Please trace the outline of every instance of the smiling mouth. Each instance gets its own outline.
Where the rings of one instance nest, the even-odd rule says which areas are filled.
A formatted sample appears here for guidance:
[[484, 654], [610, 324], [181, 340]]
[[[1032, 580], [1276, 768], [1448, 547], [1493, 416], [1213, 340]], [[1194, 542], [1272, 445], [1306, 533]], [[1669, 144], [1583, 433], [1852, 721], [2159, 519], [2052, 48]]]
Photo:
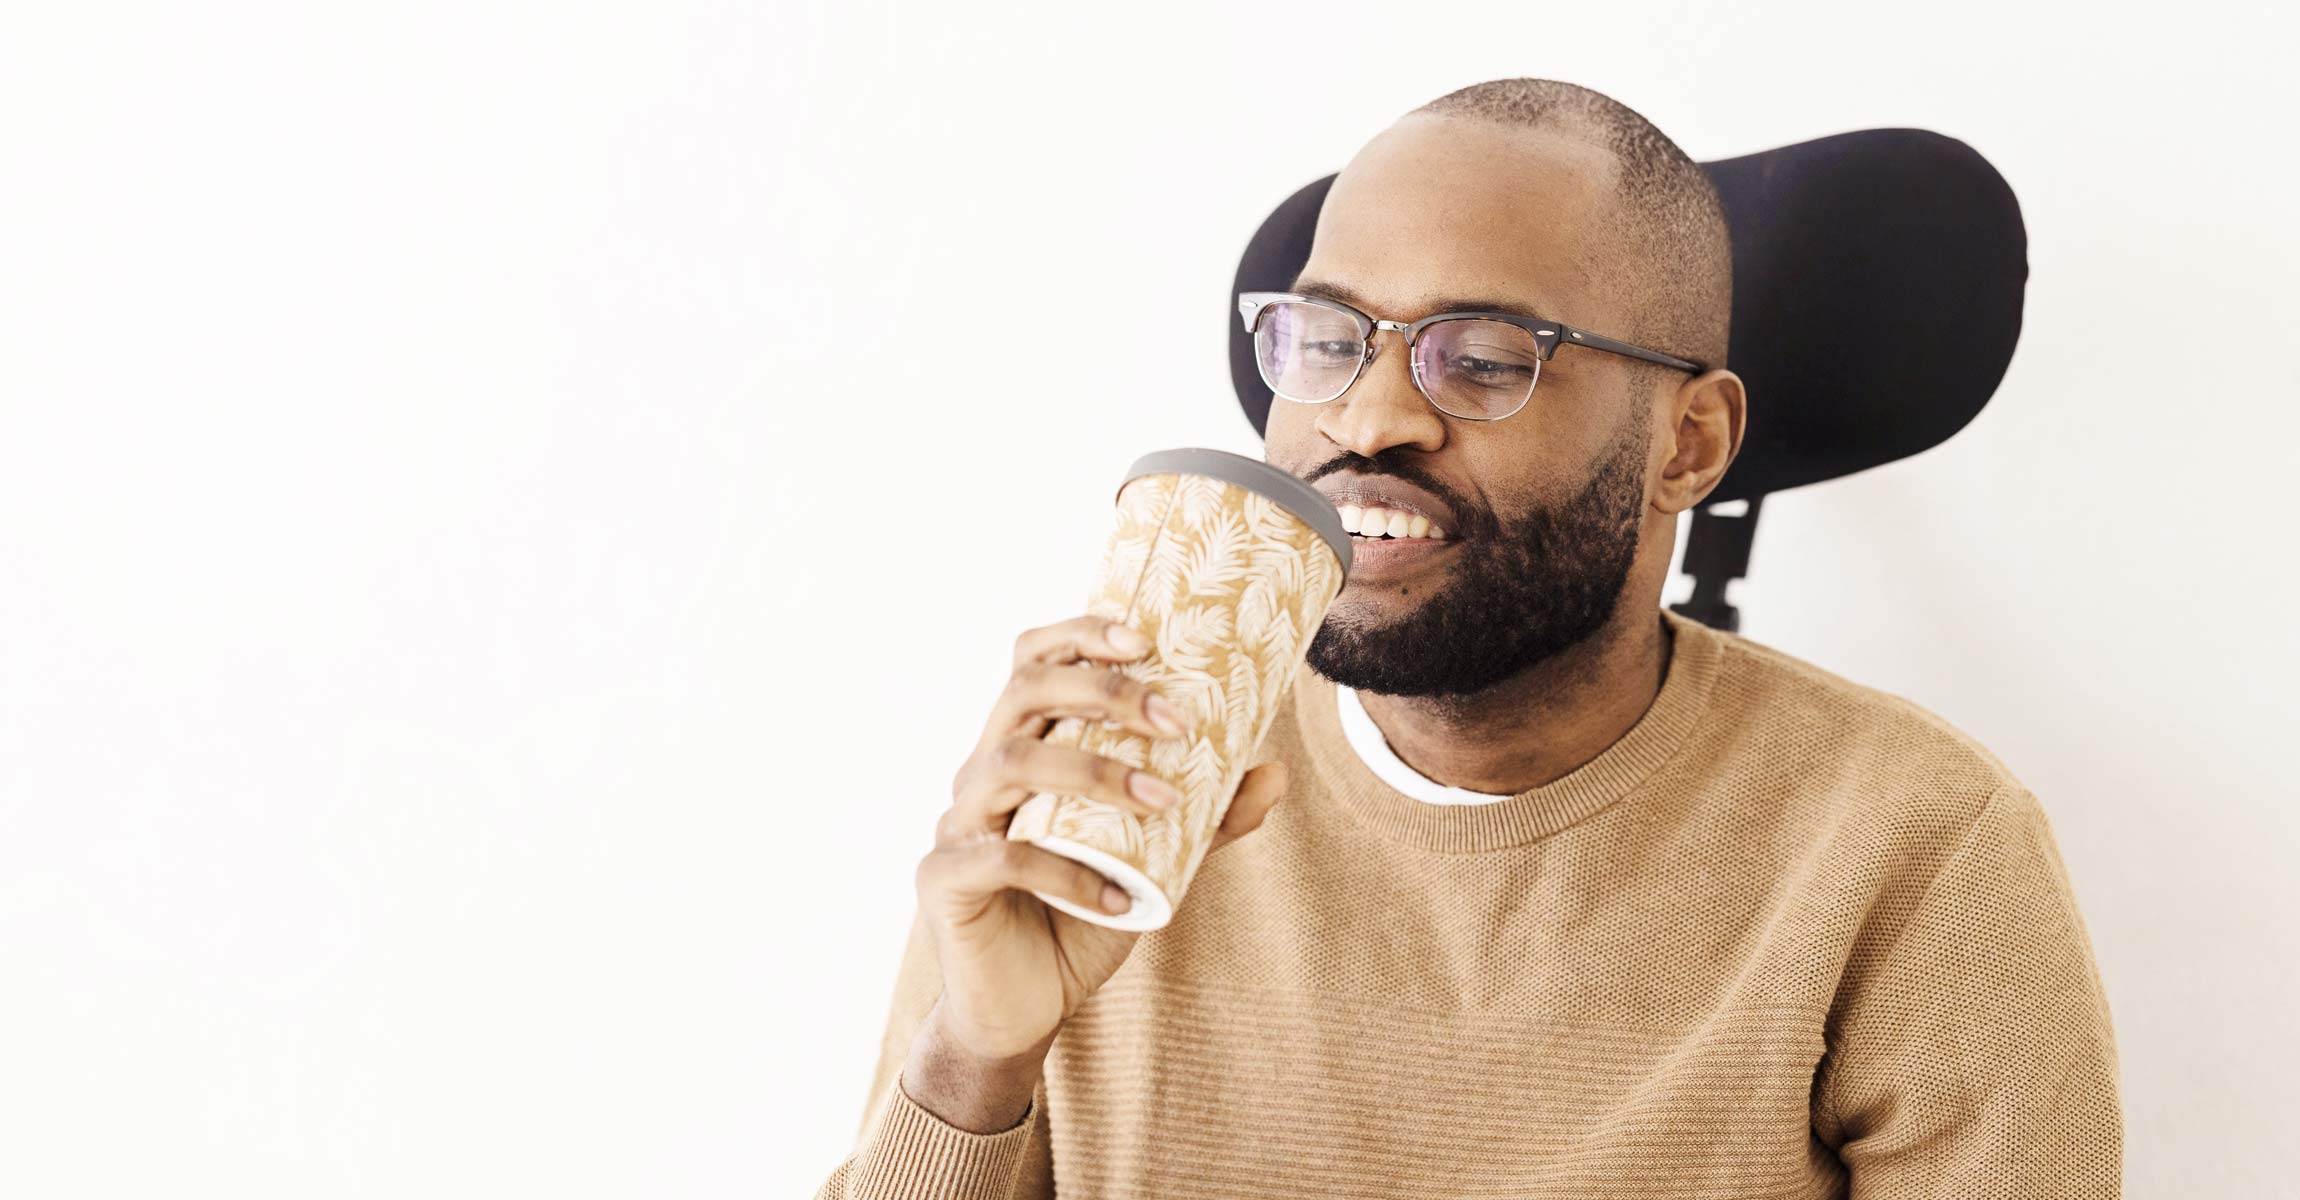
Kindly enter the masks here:
[[1386, 533], [1372, 536], [1353, 532], [1350, 536], [1352, 541], [1357, 542], [1377, 541], [1388, 542], [1417, 541], [1438, 544], [1459, 540], [1457, 535], [1442, 538], [1403, 536], [1394, 536]]

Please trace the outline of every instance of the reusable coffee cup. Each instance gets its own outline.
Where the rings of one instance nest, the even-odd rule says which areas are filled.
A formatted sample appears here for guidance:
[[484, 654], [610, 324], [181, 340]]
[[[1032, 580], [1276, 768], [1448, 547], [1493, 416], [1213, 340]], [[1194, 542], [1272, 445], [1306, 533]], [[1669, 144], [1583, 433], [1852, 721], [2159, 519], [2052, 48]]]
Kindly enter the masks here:
[[1116, 519], [1089, 594], [1088, 613], [1132, 626], [1154, 642], [1141, 658], [1107, 666], [1142, 682], [1180, 707], [1188, 729], [1184, 736], [1153, 738], [1097, 718], [1064, 717], [1047, 730], [1044, 741], [1080, 748], [1153, 773], [1176, 787], [1181, 800], [1165, 813], [1147, 817], [1080, 795], [1037, 792], [1014, 812], [1006, 835], [1086, 864], [1125, 889], [1133, 902], [1124, 914], [1105, 913], [1032, 889], [1041, 900], [1078, 918], [1115, 929], [1145, 931], [1167, 925], [1210, 846], [1253, 753], [1265, 735], [1324, 616], [1346, 580], [1353, 548], [1334, 505], [1300, 478], [1259, 460], [1211, 448], [1186, 447], [1146, 453], [1127, 469], [1116, 496]]

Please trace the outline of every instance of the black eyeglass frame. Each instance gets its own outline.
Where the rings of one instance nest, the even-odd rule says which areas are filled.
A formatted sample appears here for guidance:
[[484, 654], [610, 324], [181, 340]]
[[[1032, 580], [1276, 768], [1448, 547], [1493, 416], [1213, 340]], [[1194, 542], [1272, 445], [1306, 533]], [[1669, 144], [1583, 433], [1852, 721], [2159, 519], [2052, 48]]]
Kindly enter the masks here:
[[[1275, 394], [1293, 403], [1326, 404], [1345, 395], [1374, 357], [1373, 333], [1384, 327], [1402, 333], [1409, 353], [1409, 376], [1425, 399], [1440, 412], [1463, 420], [1486, 421], [1503, 419], [1523, 409], [1538, 381], [1539, 363], [1549, 361], [1560, 345], [1584, 346], [1698, 374], [1707, 369], [1703, 364], [1638, 346], [1558, 322], [1508, 313], [1468, 311], [1431, 314], [1410, 323], [1375, 318], [1344, 302], [1327, 297], [1300, 293], [1250, 291], [1237, 294], [1241, 320], [1248, 335], [1255, 334], [1262, 312], [1273, 303], [1302, 302], [1320, 305], [1345, 313], [1356, 325], [1364, 348], [1349, 380], [1333, 397], [1313, 402], [1282, 394], [1264, 373], [1264, 382]], [[1439, 322], [1462, 319], [1496, 320], [1525, 329], [1536, 341], [1537, 362], [1534, 381], [1511, 412], [1485, 417], [1465, 416], [1442, 409], [1410, 366], [1412, 349], [1421, 331]], [[1258, 371], [1261, 356], [1256, 353]]]

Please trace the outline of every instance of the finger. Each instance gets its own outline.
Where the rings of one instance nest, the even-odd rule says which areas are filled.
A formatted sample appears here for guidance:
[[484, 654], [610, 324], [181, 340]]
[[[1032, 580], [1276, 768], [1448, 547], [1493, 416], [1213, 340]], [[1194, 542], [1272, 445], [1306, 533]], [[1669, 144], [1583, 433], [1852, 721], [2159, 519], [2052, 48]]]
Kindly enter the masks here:
[[[1073, 662], [1088, 658], [1112, 661], [1127, 661], [1148, 653], [1151, 640], [1139, 631], [1121, 623], [1094, 616], [1080, 616], [1050, 625], [1025, 630], [1015, 640], [1012, 665], [1019, 666], [1027, 662]], [[1125, 640], [1130, 632], [1138, 641]]]
[[1054, 720], [1069, 715], [1117, 722], [1150, 738], [1180, 736], [1187, 728], [1181, 708], [1141, 681], [1114, 667], [1095, 664], [1057, 664], [1031, 660], [1016, 667], [986, 722], [983, 743], [1011, 736], [1043, 737]]
[[1282, 762], [1272, 761], [1253, 768], [1244, 776], [1209, 849], [1210, 854], [1259, 827], [1269, 812], [1284, 795], [1288, 780], [1286, 767]]
[[[935, 848], [920, 861], [915, 880], [922, 908], [927, 912], [968, 913], [979, 910], [982, 902], [1009, 888], [1033, 890], [1064, 899], [1091, 910], [1120, 914], [1132, 903], [1121, 889], [1090, 867], [1026, 842], [1000, 838]], [[1115, 903], [1105, 902], [1106, 886], [1119, 893]]]
[[962, 840], [982, 832], [1004, 833], [1012, 812], [1038, 791], [1083, 796], [1147, 818], [1169, 811], [1180, 794], [1155, 774], [1082, 749], [1019, 736], [999, 740], [987, 752], [972, 759], [955, 787], [953, 804], [938, 829], [938, 840]]

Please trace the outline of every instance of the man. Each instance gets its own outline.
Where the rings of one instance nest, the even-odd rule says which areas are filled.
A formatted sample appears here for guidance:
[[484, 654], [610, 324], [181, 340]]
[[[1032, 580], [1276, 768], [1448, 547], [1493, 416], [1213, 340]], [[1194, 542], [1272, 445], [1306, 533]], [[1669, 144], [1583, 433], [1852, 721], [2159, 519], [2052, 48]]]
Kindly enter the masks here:
[[[1343, 169], [1324, 202], [1308, 264], [1285, 295], [1246, 296], [1273, 400], [1265, 455], [1334, 499], [1359, 540], [1354, 564], [1209, 855], [1170, 925], [1145, 936], [1112, 931], [1049, 909], [1028, 888], [1094, 903], [1102, 881], [1089, 869], [1001, 836], [1012, 809], [1034, 790], [1077, 791], [1148, 814], [1156, 793], [1107, 761], [1037, 741], [1056, 714], [1090, 712], [1160, 736], [1153, 698], [1107, 666], [1141, 652], [1106, 622], [1085, 618], [1024, 632], [1013, 674], [918, 871], [920, 901], [859, 1142], [819, 1196], [1349, 1195], [1950, 1197], [2119, 1195], [2122, 1133], [2113, 1033], [2090, 944], [2039, 801], [1985, 748], [1925, 709], [1658, 607], [1679, 517], [1715, 488], [1742, 444], [1747, 402], [1725, 360], [1731, 283], [1723, 214], [1703, 171], [1641, 117], [1600, 94], [1553, 80], [1499, 80], [1442, 96], [1380, 134]], [[1454, 310], [1489, 316], [1425, 325], [1410, 351], [1399, 323]]]

